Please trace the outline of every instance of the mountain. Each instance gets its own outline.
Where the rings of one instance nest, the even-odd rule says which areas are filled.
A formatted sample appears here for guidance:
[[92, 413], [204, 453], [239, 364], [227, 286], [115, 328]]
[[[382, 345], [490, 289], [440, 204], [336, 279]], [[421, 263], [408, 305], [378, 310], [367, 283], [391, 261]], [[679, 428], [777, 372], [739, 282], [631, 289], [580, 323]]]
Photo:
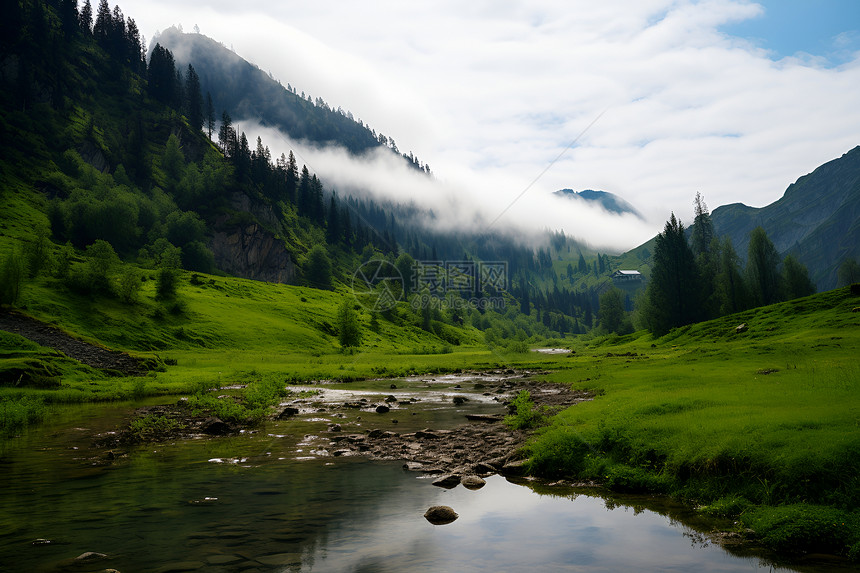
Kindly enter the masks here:
[[809, 174], [801, 177], [787, 188], [782, 198], [762, 208], [754, 208], [738, 203], [719, 207], [710, 213], [717, 236], [729, 236], [739, 255], [745, 259], [751, 230], [759, 226], [763, 227], [779, 252], [783, 255], [791, 253], [808, 268], [810, 275], [820, 291], [835, 288], [837, 268], [847, 257], [860, 258], [860, 145], [840, 157], [822, 165]]
[[[220, 120], [222, 111], [226, 111], [235, 120], [253, 120], [267, 126], [276, 128], [293, 140], [309, 142], [320, 146], [337, 145], [357, 155], [379, 148], [387, 148], [399, 154], [395, 140], [379, 133], [341, 107], [333, 108], [320, 97], [314, 99], [289, 84], [285, 87], [276, 79], [216, 41], [202, 34], [181, 32], [175, 27], [170, 27], [153, 40], [152, 45], [158, 44], [172, 52], [179, 69], [184, 70], [191, 64], [199, 76], [202, 94], [211, 94], [216, 120]], [[429, 168], [411, 154], [402, 156], [415, 167], [429, 172]]]
[[582, 200], [592, 203], [596, 203], [603, 207], [606, 211], [621, 215], [631, 213], [640, 219], [645, 220], [639, 211], [628, 202], [622, 198], [609, 192], [594, 190], [585, 190], [578, 192], [568, 188], [553, 192], [555, 196], [571, 200]]
[[[306, 289], [348, 292], [365, 263], [386, 259], [418, 290], [434, 288], [452, 307], [403, 304], [378, 319], [383, 328], [417, 328], [448, 344], [458, 343], [451, 331], [470, 323], [495, 344], [517, 344], [534, 335], [561, 336], [594, 328], [599, 293], [591, 283], [572, 292], [572, 278], [605, 272], [605, 260], [588, 258], [559, 285], [556, 275], [564, 256], [579, 256], [580, 248], [560, 232], [553, 237], [553, 246], [537, 250], [510, 234], [436, 231], [418, 223], [434, 216], [416, 207], [339, 194], [293, 156], [276, 159], [260, 140], [255, 147], [231, 121], [220, 126], [217, 146], [208, 135], [208, 115], [200, 110], [214, 89], [220, 107], [235, 117], [263, 109], [262, 123], [283, 129], [292, 137], [319, 145], [334, 144], [360, 156], [370, 149], [399, 154], [393, 141], [322, 101], [303, 98], [210, 38], [169, 32], [159, 38], [176, 49], [178, 56], [158, 43], [147, 56], [133, 19], [101, 7], [97, 25], [67, 2], [61, 14], [53, 4], [26, 0], [12, 5], [21, 13], [0, 24], [7, 33], [0, 39], [0, 305], [26, 305], [38, 316], [66, 315], [56, 301], [86, 301], [86, 308], [102, 305], [141, 309], [149, 317], [172, 324], [183, 338], [190, 332], [192, 318], [183, 311], [186, 292], [229, 275]], [[165, 347], [163, 341], [141, 341], [128, 345], [143, 348]], [[198, 73], [183, 62], [199, 48]], [[410, 155], [403, 159], [429, 175], [429, 168]], [[330, 338], [333, 328], [323, 320], [318, 327]]]

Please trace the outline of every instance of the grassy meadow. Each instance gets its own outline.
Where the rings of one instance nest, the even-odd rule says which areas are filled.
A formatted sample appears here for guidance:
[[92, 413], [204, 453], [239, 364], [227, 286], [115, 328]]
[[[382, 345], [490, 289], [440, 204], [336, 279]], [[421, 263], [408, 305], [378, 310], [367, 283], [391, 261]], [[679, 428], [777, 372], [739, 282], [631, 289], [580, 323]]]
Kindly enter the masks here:
[[335, 325], [337, 309], [350, 290], [326, 291], [218, 276], [185, 274], [176, 299], [156, 299], [154, 280], [143, 272], [146, 279], [134, 303], [79, 295], [62, 288], [51, 278], [39, 278], [25, 284], [19, 309], [89, 341], [144, 356], [157, 357], [166, 365], [142, 378], [108, 376], [12, 334], [3, 334], [0, 370], [27, 365], [42, 372], [44, 384], [27, 387], [0, 385], [0, 430], [9, 438], [59, 404], [199, 393], [201, 388], [249, 383], [249, 395], [268, 395], [287, 384], [322, 379], [352, 382], [368, 379], [479, 368], [529, 368], [545, 370], [544, 379], [595, 393], [595, 399], [558, 412], [538, 431], [527, 449], [531, 471], [539, 475], [597, 481], [617, 490], [658, 492], [683, 497], [713, 515], [738, 517], [739, 527], [752, 527], [769, 546], [848, 553], [860, 558], [860, 362], [860, 312], [860, 298], [845, 288], [678, 329], [657, 340], [644, 331], [629, 335], [528, 341], [532, 346], [561, 345], [573, 349], [572, 355], [553, 355], [504, 351], [486, 346], [481, 332], [469, 325], [447, 326], [446, 340], [420, 328], [420, 318], [404, 304], [374, 322], [372, 313], [355, 302], [363, 330], [361, 347], [340, 349]]
[[[769, 545], [784, 549], [850, 552], [855, 559], [860, 557], [860, 367], [860, 313], [851, 311], [860, 305], [860, 299], [845, 288], [678, 329], [657, 340], [642, 333], [593, 341], [571, 361], [545, 378], [597, 393], [595, 400], [561, 411], [535, 438], [529, 448], [532, 471], [540, 474], [594, 480], [621, 491], [655, 491], [680, 496], [699, 504], [705, 513], [740, 517], [740, 524], [755, 529]], [[742, 322], [748, 325], [744, 333], [735, 330]]]

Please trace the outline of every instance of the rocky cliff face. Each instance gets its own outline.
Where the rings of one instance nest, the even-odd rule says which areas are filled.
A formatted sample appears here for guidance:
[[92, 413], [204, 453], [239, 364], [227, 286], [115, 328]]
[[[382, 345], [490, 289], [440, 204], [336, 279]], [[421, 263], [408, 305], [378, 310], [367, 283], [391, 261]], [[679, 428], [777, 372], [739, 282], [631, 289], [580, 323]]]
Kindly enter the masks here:
[[290, 283], [295, 275], [295, 265], [281, 240], [254, 222], [228, 230], [215, 231], [210, 247], [215, 257], [216, 266], [229, 274], [256, 280], [280, 283]]
[[264, 204], [256, 202], [243, 193], [234, 193], [230, 198], [230, 205], [236, 212], [250, 214], [252, 220], [239, 223], [229, 224], [226, 216], [214, 226], [216, 230], [209, 245], [214, 255], [216, 266], [227, 273], [249, 279], [280, 283], [291, 283], [295, 277], [296, 269], [290, 253], [277, 235], [263, 226], [280, 230], [280, 223], [271, 208]]

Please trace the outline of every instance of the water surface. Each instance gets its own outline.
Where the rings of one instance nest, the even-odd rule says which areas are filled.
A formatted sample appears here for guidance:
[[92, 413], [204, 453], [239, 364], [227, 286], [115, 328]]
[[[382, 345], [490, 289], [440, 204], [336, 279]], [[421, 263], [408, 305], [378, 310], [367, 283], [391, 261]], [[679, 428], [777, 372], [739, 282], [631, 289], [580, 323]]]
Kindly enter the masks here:
[[[340, 419], [318, 412], [305, 412], [295, 419], [269, 423], [258, 431], [225, 438], [188, 440], [126, 449], [114, 460], [107, 459], [107, 451], [93, 446], [93, 436], [113, 430], [131, 415], [132, 405], [91, 406], [73, 411], [7, 445], [0, 458], [0, 571], [59, 571], [64, 561], [91, 550], [108, 555], [108, 560], [75, 571], [114, 569], [127, 573], [135, 571], [375, 571], [673, 571], [724, 572], [778, 570], [756, 558], [738, 557], [704, 541], [695, 529], [678, 520], [684, 515], [694, 519], [692, 511], [658, 498], [602, 498], [593, 491], [512, 483], [499, 476], [490, 477], [480, 491], [439, 489], [422, 475], [403, 471], [400, 463], [328, 456], [323, 437], [331, 420], [340, 420], [350, 432], [388, 425], [394, 428], [449, 425], [469, 411], [487, 411], [495, 406], [477, 399], [455, 408], [443, 400], [426, 400], [383, 416], [357, 410]], [[445, 526], [433, 526], [422, 517], [428, 507], [441, 504], [453, 507], [460, 518]], [[394, 426], [392, 413], [404, 421]]]

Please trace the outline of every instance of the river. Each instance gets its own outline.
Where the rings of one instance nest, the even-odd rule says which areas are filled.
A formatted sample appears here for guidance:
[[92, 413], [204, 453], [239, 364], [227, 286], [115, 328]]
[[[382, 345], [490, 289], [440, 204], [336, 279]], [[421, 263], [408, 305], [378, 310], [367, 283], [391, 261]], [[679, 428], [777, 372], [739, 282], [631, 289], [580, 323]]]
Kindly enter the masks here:
[[[7, 443], [0, 455], [0, 572], [119, 570], [123, 573], [183, 571], [217, 572], [294, 571], [324, 572], [481, 571], [569, 571], [573, 572], [660, 571], [734, 572], [790, 570], [819, 571], [827, 568], [781, 569], [758, 557], [733, 555], [698, 533], [714, 527], [687, 508], [664, 498], [640, 496], [617, 497], [595, 490], [545, 486], [539, 482], [491, 476], [480, 490], [434, 488], [426, 475], [403, 471], [399, 462], [371, 461], [359, 456], [333, 457], [319, 447], [319, 436], [333, 419], [311, 412], [290, 420], [268, 422], [258, 430], [230, 437], [194, 439], [126, 448], [114, 459], [93, 444], [95, 436], [110, 432], [129, 419], [135, 404], [114, 404], [67, 408], [46, 424]], [[458, 408], [426, 395], [403, 425], [449, 427], [466, 412], [499, 411], [500, 406], [476, 399]], [[453, 507], [460, 517], [448, 525], [432, 525], [422, 517], [428, 507], [441, 504]], [[89, 564], [70, 561], [88, 551], [105, 555]]]

